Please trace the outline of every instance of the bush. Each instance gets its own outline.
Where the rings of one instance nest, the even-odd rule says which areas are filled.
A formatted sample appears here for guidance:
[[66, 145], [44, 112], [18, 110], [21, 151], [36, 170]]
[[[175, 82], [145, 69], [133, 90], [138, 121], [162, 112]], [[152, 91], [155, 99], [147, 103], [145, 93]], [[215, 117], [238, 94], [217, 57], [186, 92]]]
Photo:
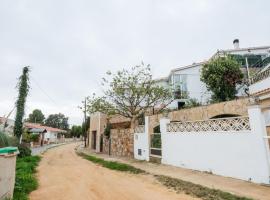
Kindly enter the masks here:
[[201, 76], [201, 81], [205, 83], [208, 90], [212, 92], [212, 101], [216, 102], [220, 102], [235, 99], [236, 93], [237, 95], [236, 85], [240, 85], [243, 81], [243, 74], [240, 67], [241, 67], [240, 64], [229, 56], [225, 56], [227, 57], [219, 57], [211, 60], [205, 64], [203, 66]]
[[0, 148], [6, 147], [9, 146], [18, 146], [18, 140], [17, 138], [13, 136], [14, 137], [11, 137], [4, 133], [0, 132]]
[[9, 146], [8, 136], [5, 134], [1, 132], [0, 133], [0, 148]]
[[39, 141], [39, 135], [37, 134], [31, 134], [30, 137], [30, 141], [37, 142]]
[[24, 157], [31, 156], [31, 149], [28, 147], [22, 144], [21, 143], [18, 147], [20, 153], [19, 153], [18, 157], [23, 158]]

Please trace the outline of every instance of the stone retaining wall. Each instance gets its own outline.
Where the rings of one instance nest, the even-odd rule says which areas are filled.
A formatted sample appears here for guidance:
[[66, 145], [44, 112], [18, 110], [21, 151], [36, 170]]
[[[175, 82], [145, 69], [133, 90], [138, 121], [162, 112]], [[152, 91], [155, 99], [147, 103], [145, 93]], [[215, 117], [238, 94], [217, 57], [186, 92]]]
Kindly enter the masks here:
[[[132, 129], [111, 129], [111, 139], [110, 137], [111, 143], [111, 155], [118, 156], [122, 156], [133, 157], [133, 147], [134, 143], [133, 136], [133, 131], [130, 130]], [[108, 154], [109, 152], [109, 139], [104, 137], [103, 140], [103, 152]]]
[[[242, 99], [241, 99], [212, 104], [209, 105], [183, 109], [171, 112], [168, 114], [168, 118], [172, 121], [190, 121], [207, 120], [216, 116], [221, 115], [229, 114], [242, 116], [246, 116], [248, 115], [247, 108], [249, 104], [249, 102], [248, 98], [244, 98]], [[153, 133], [153, 128], [158, 125], [159, 125], [159, 122], [160, 118], [164, 117], [163, 115], [159, 114], [160, 115], [155, 115], [149, 116], [149, 133]]]

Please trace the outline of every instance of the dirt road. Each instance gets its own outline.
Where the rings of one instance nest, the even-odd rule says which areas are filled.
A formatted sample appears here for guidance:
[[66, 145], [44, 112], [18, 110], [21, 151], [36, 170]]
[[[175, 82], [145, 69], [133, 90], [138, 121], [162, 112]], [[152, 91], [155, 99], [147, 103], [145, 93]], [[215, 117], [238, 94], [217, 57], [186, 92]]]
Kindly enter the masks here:
[[77, 144], [69, 144], [52, 149], [45, 153], [38, 168], [38, 172], [39, 188], [30, 194], [30, 200], [109, 200], [146, 200], [150, 199], [161, 200], [168, 200], [173, 199], [184, 200], [195, 199], [185, 194], [177, 194], [174, 192], [167, 189], [158, 183], [149, 175], [135, 175], [122, 172], [113, 171], [99, 166], [81, 158], [82, 157], [77, 156], [74, 150]]

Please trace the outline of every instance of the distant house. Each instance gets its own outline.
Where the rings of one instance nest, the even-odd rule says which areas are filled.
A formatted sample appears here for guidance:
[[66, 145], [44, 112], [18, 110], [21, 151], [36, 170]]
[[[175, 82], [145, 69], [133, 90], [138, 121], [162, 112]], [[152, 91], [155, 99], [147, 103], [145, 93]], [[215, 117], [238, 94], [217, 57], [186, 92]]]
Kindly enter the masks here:
[[[211, 95], [211, 93], [207, 91], [205, 84], [200, 80], [202, 66], [208, 61], [203, 62], [193, 63], [193, 64], [172, 69], [167, 77], [160, 78], [155, 80], [157, 85], [162, 86], [166, 88], [171, 87], [175, 91], [174, 97], [174, 101], [168, 106], [171, 108], [179, 108], [186, 104], [189, 98], [195, 99], [199, 102], [203, 104], [207, 103]], [[241, 65], [242, 69], [246, 77], [250, 77], [258, 71], [265, 69], [270, 65], [270, 46], [251, 47], [245, 48], [240, 48], [238, 39], [233, 41], [234, 48], [225, 50], [218, 50], [210, 59], [215, 58], [219, 56], [227, 56], [229, 55], [236, 59]], [[238, 96], [245, 96], [246, 94], [244, 88], [238, 88]]]
[[38, 134], [39, 136], [39, 144], [41, 145], [45, 144], [56, 143], [58, 140], [59, 139], [63, 137], [66, 132], [65, 130], [60, 129], [46, 126], [36, 123], [30, 123], [26, 122], [25, 124], [24, 122], [24, 127], [27, 129], [29, 133]]

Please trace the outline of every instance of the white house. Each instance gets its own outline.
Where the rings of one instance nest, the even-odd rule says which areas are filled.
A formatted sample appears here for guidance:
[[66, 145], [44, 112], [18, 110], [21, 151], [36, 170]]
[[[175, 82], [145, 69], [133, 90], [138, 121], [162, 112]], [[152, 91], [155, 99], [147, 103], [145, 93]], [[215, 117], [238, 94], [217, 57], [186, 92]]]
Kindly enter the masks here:
[[[24, 125], [28, 130], [29, 132], [36, 133], [40, 134], [40, 142], [47, 144], [52, 143], [53, 143], [57, 142], [58, 138], [62, 138], [63, 133], [64, 133], [67, 131], [56, 128], [46, 126], [40, 125], [42, 124], [32, 123], [24, 123]], [[41, 139], [42, 138], [44, 139]]]
[[[168, 106], [171, 108], [178, 108], [182, 106], [190, 99], [195, 99], [202, 104], [206, 104], [210, 98], [211, 94], [206, 88], [205, 84], [200, 80], [202, 66], [208, 61], [204, 62], [194, 63], [190, 65], [176, 68], [172, 70], [167, 77], [156, 79], [156, 84], [165, 87], [171, 87], [175, 91], [180, 91], [180, 94], [175, 95], [175, 100]], [[263, 69], [270, 65], [270, 46], [265, 46], [242, 48], [239, 47], [239, 40], [237, 39], [233, 41], [234, 47], [233, 49], [222, 50], [218, 50], [210, 59], [212, 59], [218, 56], [225, 56], [230, 55], [236, 59], [241, 64], [243, 71], [247, 78], [249, 78], [258, 71]], [[244, 92], [244, 88], [238, 88], [238, 96], [243, 96], [248, 95]]]

